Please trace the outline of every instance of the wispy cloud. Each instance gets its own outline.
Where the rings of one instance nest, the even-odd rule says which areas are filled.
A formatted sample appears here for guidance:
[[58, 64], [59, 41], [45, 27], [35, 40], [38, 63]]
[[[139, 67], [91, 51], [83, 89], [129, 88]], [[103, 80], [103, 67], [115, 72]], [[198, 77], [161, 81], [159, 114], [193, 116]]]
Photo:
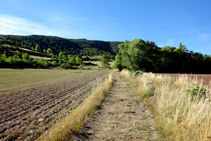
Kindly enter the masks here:
[[172, 38], [163, 43], [157, 45], [160, 47], [169, 46], [177, 46], [176, 39], [174, 38]]
[[62, 33], [59, 32], [48, 28], [40, 24], [32, 22], [28, 20], [21, 18], [5, 15], [0, 14], [0, 34], [10, 34], [27, 35], [34, 34], [51, 35], [55, 35], [62, 36]]
[[199, 41], [203, 42], [211, 40], [210, 39], [210, 34], [208, 33], [202, 33], [204, 34], [200, 34], [199, 37]]
[[198, 31], [198, 29], [190, 29], [192, 30], [187, 30], [181, 33], [180, 35], [184, 35], [191, 34], [194, 32]]

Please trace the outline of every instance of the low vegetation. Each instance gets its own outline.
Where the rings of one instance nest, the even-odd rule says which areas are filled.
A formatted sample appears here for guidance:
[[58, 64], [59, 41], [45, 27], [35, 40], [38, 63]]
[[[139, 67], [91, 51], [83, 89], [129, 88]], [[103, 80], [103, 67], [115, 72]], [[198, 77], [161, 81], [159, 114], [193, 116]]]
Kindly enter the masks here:
[[80, 130], [83, 125], [93, 113], [97, 107], [105, 97], [110, 88], [112, 84], [112, 74], [110, 74], [104, 83], [98, 83], [94, 89], [91, 95], [83, 101], [83, 103], [74, 110], [72, 111], [70, 115], [66, 117], [66, 118], [59, 121], [47, 132], [41, 136], [38, 140], [43, 141], [47, 141], [45, 140], [52, 141], [57, 140], [57, 141], [61, 140], [65, 140], [69, 139], [76, 133]]
[[161, 132], [159, 133], [168, 140], [209, 140], [211, 137], [210, 131], [211, 129], [210, 100], [210, 94], [207, 88], [203, 88], [201, 84], [197, 80], [189, 79], [188, 75], [182, 75], [176, 78], [174, 78], [167, 76], [156, 75], [152, 73], [144, 73], [135, 77], [135, 75], [129, 71], [123, 70], [121, 73], [122, 76], [136, 86], [139, 92], [142, 99], [150, 106], [153, 111], [155, 120], [157, 125], [157, 129]]

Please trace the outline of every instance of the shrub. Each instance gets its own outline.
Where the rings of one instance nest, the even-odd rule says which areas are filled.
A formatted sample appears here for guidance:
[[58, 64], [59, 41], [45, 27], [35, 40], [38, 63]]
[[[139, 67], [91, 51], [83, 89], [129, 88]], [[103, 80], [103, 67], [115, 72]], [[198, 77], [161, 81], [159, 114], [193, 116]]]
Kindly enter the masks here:
[[135, 71], [134, 74], [135, 76], [143, 74], [143, 71], [139, 70], [137, 71]]
[[197, 86], [199, 85], [194, 83], [193, 82], [192, 86], [190, 86], [187, 90], [187, 95], [190, 101], [191, 100], [192, 102], [193, 99], [198, 98], [198, 99], [205, 98], [206, 97], [206, 93], [208, 93], [208, 92], [205, 88]]

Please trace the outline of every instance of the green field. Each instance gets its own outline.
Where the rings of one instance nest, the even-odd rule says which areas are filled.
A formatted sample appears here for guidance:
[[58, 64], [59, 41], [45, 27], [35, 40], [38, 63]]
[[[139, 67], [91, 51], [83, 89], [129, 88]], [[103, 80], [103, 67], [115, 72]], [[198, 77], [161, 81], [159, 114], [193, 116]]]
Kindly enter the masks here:
[[48, 84], [54, 83], [71, 79], [78, 77], [80, 75], [81, 77], [92, 73], [97, 73], [100, 71], [98, 70], [67, 70], [39, 69], [0, 69], [0, 92], [8, 92], [12, 91], [17, 90], [38, 86], [42, 86]]

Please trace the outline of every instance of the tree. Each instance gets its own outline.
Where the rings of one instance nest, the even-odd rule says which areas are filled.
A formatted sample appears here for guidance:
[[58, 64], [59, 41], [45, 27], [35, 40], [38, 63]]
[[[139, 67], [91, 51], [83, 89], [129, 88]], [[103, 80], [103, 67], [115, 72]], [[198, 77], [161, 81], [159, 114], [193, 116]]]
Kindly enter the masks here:
[[75, 65], [76, 63], [76, 59], [74, 55], [69, 61], [69, 62], [71, 65]]
[[39, 45], [37, 44], [36, 43], [35, 51], [40, 52], [41, 52], [41, 49]]
[[120, 54], [117, 54], [115, 57], [115, 62], [114, 67], [118, 69], [119, 69], [120, 72], [123, 68], [122, 63], [122, 59]]
[[49, 47], [47, 50], [47, 54], [51, 54], [52, 52], [52, 51]]
[[101, 61], [101, 65], [104, 66], [108, 66], [108, 58], [106, 54], [103, 54]]
[[66, 57], [64, 53], [62, 52], [59, 53], [59, 58], [62, 59], [64, 59]]
[[42, 67], [47, 67], [48, 63], [47, 60], [46, 60], [42, 58], [38, 60], [38, 64]]
[[46, 51], [47, 50], [43, 49], [43, 53], [46, 53]]
[[53, 61], [52, 60], [51, 65], [55, 67], [56, 65], [57, 67], [57, 62], [55, 61]]
[[83, 61], [81, 57], [80, 59], [77, 55], [76, 58], [76, 64], [80, 65], [81, 63], [82, 65]]
[[29, 63], [31, 62], [31, 59], [27, 53], [23, 53], [25, 54], [22, 54], [22, 58], [24, 62]]
[[179, 47], [180, 48], [178, 48], [173, 51], [180, 53], [180, 54], [188, 52], [187, 47], [186, 49], [185, 45], [182, 45], [181, 41]]

